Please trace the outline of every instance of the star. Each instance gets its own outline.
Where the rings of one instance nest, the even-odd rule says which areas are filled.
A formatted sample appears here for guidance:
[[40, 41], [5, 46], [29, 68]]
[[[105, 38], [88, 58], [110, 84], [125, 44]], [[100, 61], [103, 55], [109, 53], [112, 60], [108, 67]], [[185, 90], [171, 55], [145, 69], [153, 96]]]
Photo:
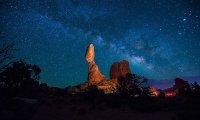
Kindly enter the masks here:
[[183, 21], [186, 21], [188, 19], [184, 18]]
[[103, 1], [99, 2], [95, 0], [81, 1], [74, 2], [70, 0], [55, 1], [51, 0], [47, 2], [39, 0], [35, 0], [27, 4], [24, 0], [19, 0], [16, 2], [11, 0], [7, 1], [3, 0], [1, 4], [0, 20], [1, 30], [5, 35], [5, 39], [16, 43], [18, 49], [15, 54], [18, 59], [28, 59], [27, 62], [40, 66], [42, 70], [41, 78], [41, 82], [46, 82], [51, 86], [65, 87], [69, 85], [77, 85], [84, 82], [87, 78], [87, 65], [84, 56], [86, 48], [90, 42], [95, 45], [95, 58], [100, 70], [108, 79], [110, 67], [113, 62], [117, 62], [123, 60], [128, 60], [132, 71], [137, 74], [155, 80], [172, 79], [176, 76], [200, 76], [200, 57], [199, 53], [200, 49], [199, 35], [200, 26], [199, 15], [200, 15], [198, 7], [196, 7], [195, 2], [185, 5], [185, 1], [178, 2], [173, 0], [163, 1], [140, 0], [128, 1], [119, 0], [115, 2], [111, 1]]

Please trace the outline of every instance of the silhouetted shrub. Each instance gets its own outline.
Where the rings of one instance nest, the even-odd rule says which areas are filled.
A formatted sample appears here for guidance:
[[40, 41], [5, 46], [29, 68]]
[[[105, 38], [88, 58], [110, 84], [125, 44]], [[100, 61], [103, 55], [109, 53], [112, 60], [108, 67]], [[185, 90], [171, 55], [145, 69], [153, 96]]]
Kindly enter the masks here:
[[190, 85], [192, 94], [192, 96], [199, 97], [200, 97], [200, 85], [196, 82], [195, 82]]
[[25, 62], [21, 61], [17, 61], [15, 62], [14, 62], [3, 71], [0, 74], [0, 88], [5, 90], [6, 94], [8, 94], [14, 92], [19, 92], [22, 94], [33, 95], [35, 90], [37, 90], [39, 86], [39, 82], [41, 69], [36, 65], [26, 64]]
[[134, 74], [127, 74], [126, 77], [122, 77], [118, 78], [119, 82], [119, 94], [123, 95], [124, 96], [149, 96], [149, 92], [150, 92], [148, 88], [147, 87], [143, 87], [145, 83], [146, 84], [148, 81], [148, 79], [142, 76], [141, 76]]
[[0, 72], [4, 70], [11, 62], [11, 59], [12, 61], [14, 57], [13, 53], [16, 49], [16, 44], [15, 46], [14, 42], [7, 42], [10, 41], [6, 39], [3, 32], [1, 30], [0, 33]]

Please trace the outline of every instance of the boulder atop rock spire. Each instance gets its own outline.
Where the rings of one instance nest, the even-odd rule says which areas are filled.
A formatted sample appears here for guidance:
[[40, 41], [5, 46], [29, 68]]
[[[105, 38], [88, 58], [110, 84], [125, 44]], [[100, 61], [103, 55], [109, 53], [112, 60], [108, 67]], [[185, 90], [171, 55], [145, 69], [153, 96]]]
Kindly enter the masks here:
[[87, 62], [93, 62], [94, 60], [95, 53], [94, 49], [94, 45], [92, 44], [90, 44], [87, 49], [86, 51], [85, 58]]

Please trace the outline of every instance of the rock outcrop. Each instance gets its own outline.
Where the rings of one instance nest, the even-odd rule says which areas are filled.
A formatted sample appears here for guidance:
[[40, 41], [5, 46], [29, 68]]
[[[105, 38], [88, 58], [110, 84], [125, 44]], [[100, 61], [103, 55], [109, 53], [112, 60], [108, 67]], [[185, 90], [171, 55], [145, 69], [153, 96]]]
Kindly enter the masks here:
[[129, 62], [125, 60], [118, 62], [114, 62], [111, 67], [110, 70], [110, 77], [111, 81], [117, 85], [119, 85], [119, 78], [121, 77], [125, 78], [128, 74], [131, 74], [131, 71], [129, 66]]
[[180, 78], [176, 78], [175, 81], [175, 86], [174, 84], [173, 89], [176, 93], [177, 95], [179, 92], [188, 91], [190, 89], [190, 85], [189, 85], [188, 81], [184, 80]]
[[99, 70], [99, 69], [94, 60], [95, 55], [94, 46], [93, 44], [90, 44], [87, 49], [86, 51], [85, 58], [88, 63], [88, 84], [91, 85], [96, 85], [101, 82], [107, 80], [107, 78], [103, 75], [101, 73]]
[[175, 81], [175, 83], [173, 87], [166, 89], [164, 91], [166, 97], [174, 97], [175, 96], [181, 92], [185, 92], [189, 90], [190, 88], [188, 81], [184, 80], [180, 78], [177, 78], [173, 81]]
[[85, 92], [89, 91], [94, 87], [101, 91], [102, 91], [106, 94], [109, 94], [116, 93], [118, 90], [117, 86], [118, 82], [118, 78], [121, 77], [126, 77], [127, 74], [131, 73], [128, 61], [115, 62], [111, 67], [110, 74], [110, 76], [112, 80], [108, 80], [100, 71], [94, 60], [95, 56], [94, 45], [92, 44], [90, 44], [87, 49], [86, 51], [85, 58], [88, 63], [88, 80], [84, 83], [79, 85], [74, 88], [69, 88], [68, 92], [72, 91], [75, 93], [81, 92]]
[[188, 81], [186, 81], [180, 78], [176, 78], [175, 81], [174, 89], [188, 89], [189, 88], [189, 84]]
[[110, 94], [115, 93], [117, 92], [117, 88], [116, 84], [109, 80], [105, 80], [107, 81], [103, 81], [97, 85], [97, 89], [101, 90], [102, 91], [106, 94]]

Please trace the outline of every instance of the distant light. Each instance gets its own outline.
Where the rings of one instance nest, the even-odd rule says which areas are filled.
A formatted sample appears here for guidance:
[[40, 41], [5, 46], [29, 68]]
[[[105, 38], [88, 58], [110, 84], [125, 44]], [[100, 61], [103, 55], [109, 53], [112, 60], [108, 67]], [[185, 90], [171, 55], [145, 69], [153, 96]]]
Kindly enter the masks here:
[[174, 92], [166, 92], [165, 95], [167, 97], [172, 97], [176, 96], [176, 93]]
[[183, 21], [186, 21], [188, 19], [184, 18]]
[[150, 89], [151, 93], [151, 96], [155, 97], [160, 95], [160, 92], [156, 89], [151, 87]]

